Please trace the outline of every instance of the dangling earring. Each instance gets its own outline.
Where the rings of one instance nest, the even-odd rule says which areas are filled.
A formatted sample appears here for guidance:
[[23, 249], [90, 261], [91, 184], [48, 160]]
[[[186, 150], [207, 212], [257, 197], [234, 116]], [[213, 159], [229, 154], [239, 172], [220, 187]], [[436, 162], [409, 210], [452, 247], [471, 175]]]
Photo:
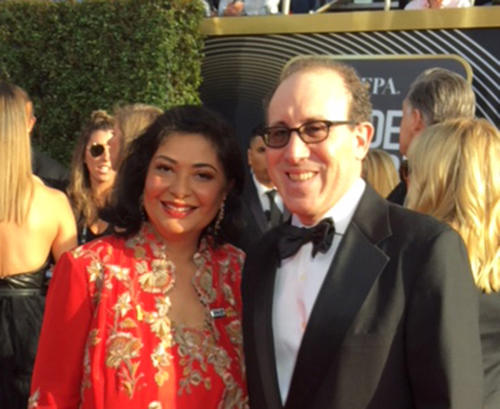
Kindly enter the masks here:
[[147, 217], [144, 206], [144, 194], [141, 194], [139, 198], [139, 208], [141, 220], [143, 222], [147, 221]]
[[224, 199], [221, 204], [219, 211], [215, 220], [213, 231], [214, 236], [218, 234], [221, 226], [222, 221], [224, 217], [224, 211], [225, 203], [225, 199]]

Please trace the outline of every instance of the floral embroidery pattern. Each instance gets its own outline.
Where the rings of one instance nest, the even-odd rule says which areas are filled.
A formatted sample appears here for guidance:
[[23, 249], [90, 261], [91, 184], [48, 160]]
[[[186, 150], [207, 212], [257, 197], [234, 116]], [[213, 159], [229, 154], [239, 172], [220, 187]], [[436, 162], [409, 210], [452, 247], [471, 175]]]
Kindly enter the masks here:
[[[242, 350], [241, 329], [236, 296], [230, 283], [235, 281], [243, 260], [242, 252], [222, 253], [215, 261], [213, 252], [203, 240], [193, 259], [197, 268], [192, 283], [205, 309], [206, 326], [202, 329], [173, 324], [169, 316], [171, 305], [169, 293], [175, 284], [175, 267], [171, 260], [166, 258], [165, 245], [147, 224], [140, 233], [125, 242], [125, 248], [130, 254], [132, 269], [110, 262], [110, 251], [104, 245], [94, 249], [91, 244], [73, 250], [74, 257], [87, 258], [86, 271], [95, 314], [107, 314], [111, 319], [104, 335], [95, 328], [91, 330], [84, 353], [84, 376], [81, 390], [92, 387], [90, 380], [93, 350], [105, 340], [105, 367], [115, 370], [117, 383], [130, 399], [147, 385], [144, 358], [149, 355], [149, 361], [154, 370], [153, 379], [159, 389], [167, 382], [177, 382], [177, 395], [192, 394], [196, 388], [213, 389], [213, 373], [217, 374], [224, 385], [218, 409], [246, 408], [247, 400], [244, 391], [234, 378], [234, 368], [242, 373]], [[217, 325], [209, 313], [214, 303], [222, 305], [226, 313], [223, 325]], [[145, 323], [152, 336], [147, 347], [142, 340]], [[228, 340], [232, 350], [227, 350], [219, 344], [222, 335]], [[151, 401], [147, 409], [162, 409], [161, 401]], [[171, 377], [176, 359], [183, 371]], [[104, 301], [107, 306], [104, 310], [99, 307]]]
[[140, 362], [133, 362], [134, 358], [138, 358], [140, 356], [139, 352], [143, 345], [139, 339], [132, 337], [129, 333], [119, 332], [110, 337], [107, 342], [108, 346], [108, 354], [106, 360], [106, 365], [113, 368], [118, 369], [118, 376], [121, 380], [121, 384], [129, 397], [133, 396], [138, 380], [145, 375], [138, 373]]

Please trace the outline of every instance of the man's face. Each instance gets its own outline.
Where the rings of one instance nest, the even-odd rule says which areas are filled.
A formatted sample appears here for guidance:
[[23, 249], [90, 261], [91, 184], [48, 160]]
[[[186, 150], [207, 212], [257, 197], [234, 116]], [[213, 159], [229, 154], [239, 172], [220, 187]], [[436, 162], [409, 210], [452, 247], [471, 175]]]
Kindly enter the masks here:
[[[284, 200], [286, 207], [306, 225], [314, 224], [344, 195], [361, 173], [361, 162], [369, 147], [373, 131], [371, 124], [363, 123], [355, 126], [342, 125], [330, 127], [329, 135], [324, 141], [314, 144], [306, 144], [299, 137], [297, 132], [293, 132], [287, 145], [281, 148], [267, 148], [266, 155], [270, 176]], [[268, 116], [269, 126], [285, 126], [289, 128], [296, 128], [309, 121], [318, 120], [343, 121], [352, 119], [348, 116], [350, 96], [341, 77], [333, 71], [323, 69], [311, 71], [295, 73], [282, 82], [274, 94], [269, 105]]]
[[419, 111], [413, 108], [407, 99], [404, 99], [402, 105], [402, 116], [400, 126], [399, 145], [399, 149], [401, 154], [406, 156], [409, 147], [411, 142], [415, 136], [419, 133], [423, 124]]
[[263, 140], [261, 136], [255, 136], [252, 140], [248, 149], [247, 153], [248, 163], [252, 170], [257, 180], [262, 184], [268, 187], [272, 187], [272, 182], [268, 172], [265, 151], [266, 153], [266, 147]]

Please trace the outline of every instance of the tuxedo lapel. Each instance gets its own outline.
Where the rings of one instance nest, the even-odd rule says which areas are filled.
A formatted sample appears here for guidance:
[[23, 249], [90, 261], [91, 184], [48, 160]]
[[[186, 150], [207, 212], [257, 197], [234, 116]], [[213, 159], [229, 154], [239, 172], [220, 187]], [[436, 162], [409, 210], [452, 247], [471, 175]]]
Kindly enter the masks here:
[[338, 357], [338, 353], [346, 333], [354, 320], [375, 281], [388, 262], [388, 258], [375, 244], [390, 234], [386, 203], [367, 186], [366, 190], [339, 247], [315, 302], [299, 351], [285, 408], [294, 409], [312, 407], [313, 398], [325, 379], [332, 364]]

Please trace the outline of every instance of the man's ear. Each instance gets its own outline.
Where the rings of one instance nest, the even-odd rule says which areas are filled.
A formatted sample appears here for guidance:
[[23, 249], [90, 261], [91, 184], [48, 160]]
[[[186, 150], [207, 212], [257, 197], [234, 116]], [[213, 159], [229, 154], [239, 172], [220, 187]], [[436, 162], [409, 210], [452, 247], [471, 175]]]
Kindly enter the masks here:
[[411, 111], [413, 134], [415, 135], [421, 132], [421, 131], [427, 127], [423, 114], [419, 109], [413, 108]]
[[370, 147], [374, 132], [374, 126], [369, 122], [362, 122], [357, 124], [355, 130], [355, 153], [357, 159], [362, 160], [366, 155]]

